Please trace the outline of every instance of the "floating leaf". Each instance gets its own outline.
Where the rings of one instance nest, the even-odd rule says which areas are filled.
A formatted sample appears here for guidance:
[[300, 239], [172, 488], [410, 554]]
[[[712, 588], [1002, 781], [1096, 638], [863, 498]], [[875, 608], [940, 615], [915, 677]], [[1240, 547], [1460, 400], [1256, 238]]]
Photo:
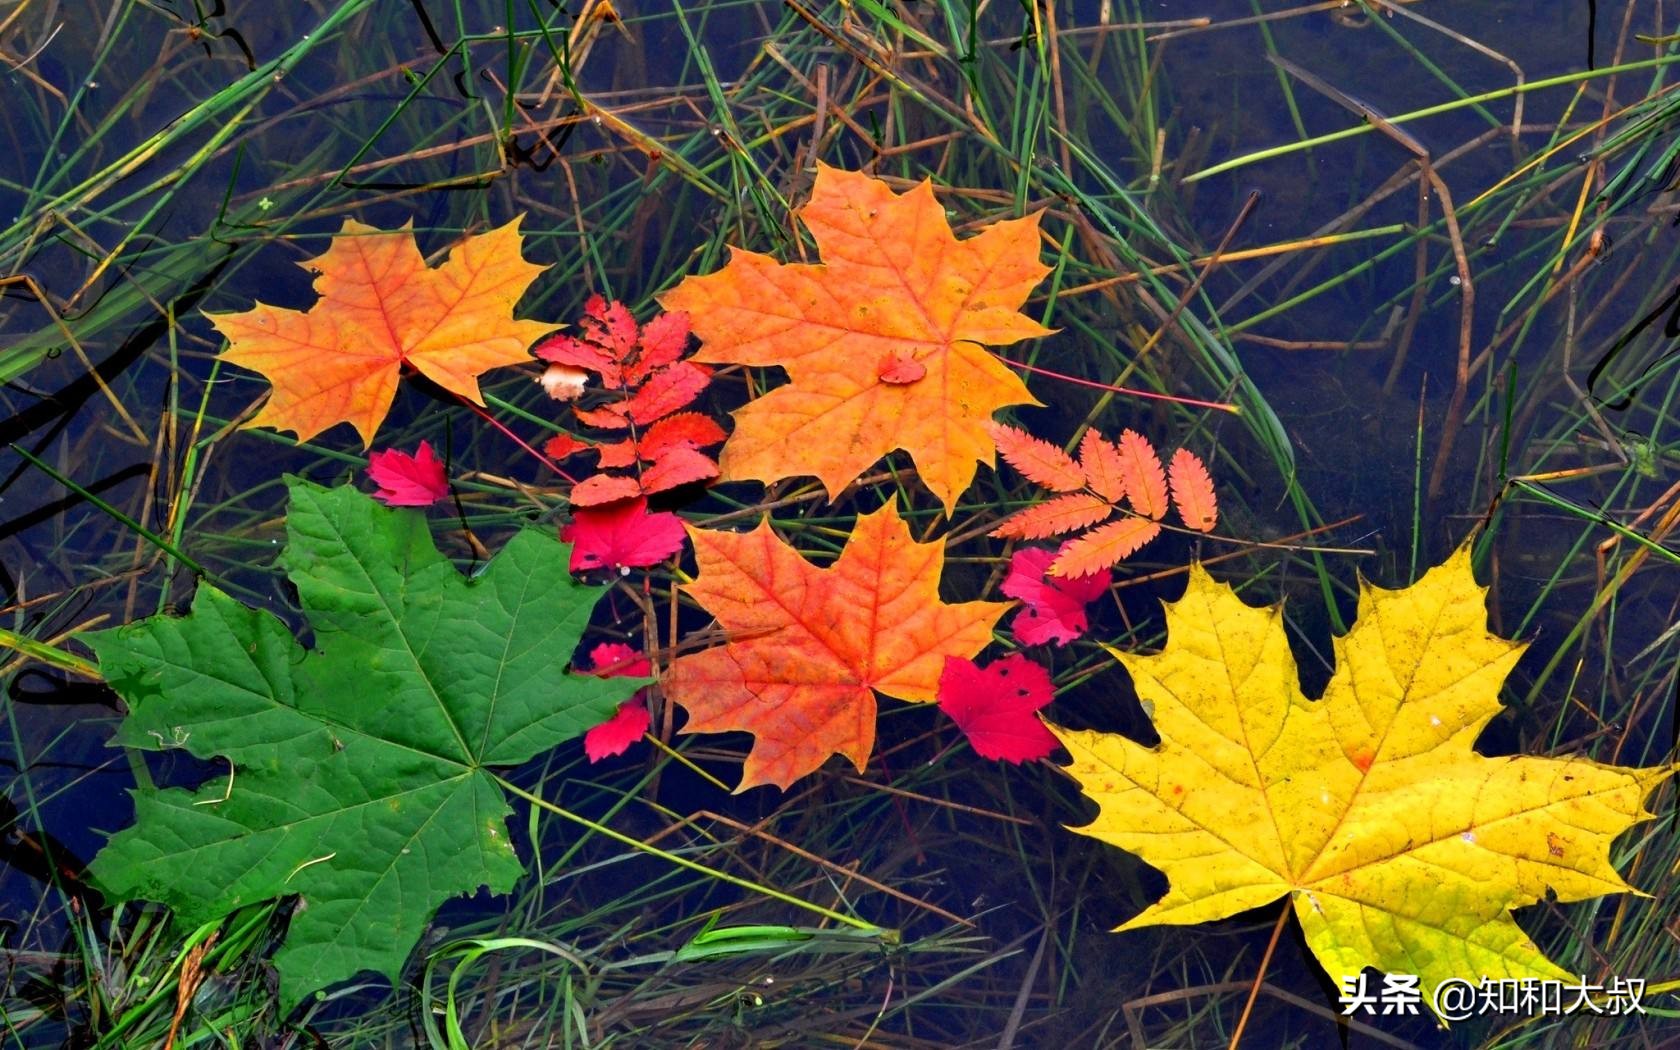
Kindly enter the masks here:
[[1168, 486], [1158, 453], [1147, 438], [1133, 430], [1127, 429], [1122, 432], [1118, 445], [1120, 471], [1124, 477], [1124, 487], [1129, 501], [1138, 514], [1158, 521], [1166, 514], [1168, 507]]
[[559, 538], [573, 545], [569, 565], [572, 572], [603, 568], [620, 571], [659, 564], [681, 550], [685, 539], [684, 525], [678, 515], [668, 512], [648, 512], [645, 499], [638, 497], [600, 507], [583, 507], [575, 510], [573, 520], [561, 529]]
[[380, 488], [372, 495], [379, 501], [393, 507], [405, 506], [416, 507], [427, 506], [447, 498], [450, 491], [444, 464], [437, 457], [427, 441], [422, 440], [415, 453], [411, 454], [392, 449], [379, 451], [370, 456], [366, 474]]
[[186, 926], [214, 922], [239, 907], [288, 894], [300, 897], [276, 960], [283, 1012], [311, 992], [370, 969], [394, 981], [440, 902], [485, 886], [506, 893], [523, 872], [505, 820], [512, 812], [488, 767], [518, 765], [603, 721], [644, 680], [571, 674], [565, 669], [603, 589], [576, 583], [566, 571], [567, 548], [539, 530], [521, 531], [470, 583], [435, 549], [422, 515], [388, 510], [348, 487], [329, 491], [292, 478], [284, 560], [317, 648], [304, 651], [281, 620], [201, 583], [188, 617], [157, 617], [87, 636], [107, 680], [130, 707], [118, 740], [143, 751], [180, 748], [223, 769], [199, 790], [138, 788], [135, 825], [115, 835], [90, 866], [109, 900], [148, 899], [168, 904]]
[[482, 406], [477, 377], [488, 369], [528, 362], [530, 344], [555, 326], [511, 317], [512, 309], [544, 267], [523, 260], [518, 220], [455, 245], [440, 268], [427, 268], [409, 226], [385, 232], [348, 219], [325, 253], [303, 264], [318, 274], [313, 286], [321, 298], [306, 313], [259, 303], [249, 312], [205, 315], [230, 342], [221, 359], [265, 375], [273, 387], [269, 400], [246, 425], [291, 430], [304, 442], [337, 423], [349, 422], [359, 431], [364, 445], [371, 443], [393, 400], [401, 365], [406, 364], [448, 391]]
[[755, 735], [738, 790], [766, 783], [786, 787], [840, 753], [862, 771], [874, 742], [877, 691], [900, 700], [924, 702], [936, 699], [944, 656], [972, 656], [990, 641], [993, 626], [1008, 606], [992, 602], [944, 603], [937, 591], [944, 561], [944, 542], [916, 543], [892, 504], [860, 517], [839, 558], [826, 568], [817, 568], [776, 537], [766, 520], [748, 534], [690, 528], [698, 565], [698, 577], [682, 589], [714, 615], [728, 635], [727, 644], [673, 660], [665, 683], [666, 695], [689, 711], [685, 733], [744, 730]]
[[1014, 552], [1009, 573], [1000, 589], [1004, 595], [1022, 600], [1023, 606], [1011, 620], [1010, 628], [1017, 641], [1025, 645], [1053, 643], [1062, 646], [1083, 636], [1088, 627], [1086, 605], [1106, 593], [1112, 582], [1112, 573], [1102, 571], [1068, 579], [1046, 576], [1056, 553], [1042, 548], [1023, 548]]
[[[622, 703], [612, 717], [588, 730], [584, 736], [585, 755], [592, 764], [623, 753], [644, 736], [651, 724], [651, 716], [645, 701], [645, 690], [640, 690], [630, 699]], [[596, 645], [590, 652], [591, 673], [601, 677], [648, 676], [653, 672], [648, 658], [622, 643], [609, 642]]]
[[1334, 644], [1335, 672], [1321, 701], [1302, 696], [1280, 608], [1252, 608], [1194, 564], [1184, 598], [1166, 605], [1168, 645], [1159, 655], [1115, 654], [1130, 674], [1161, 741], [1153, 748], [1107, 733], [1052, 728], [1074, 758], [1069, 771], [1099, 808], [1096, 818], [1078, 831], [1135, 853], [1168, 877], [1167, 895], [1119, 928], [1198, 923], [1229, 917], [1287, 896], [1311, 948], [1334, 984], [1367, 968], [1419, 976], [1425, 1004], [1446, 978], [1574, 979], [1548, 959], [1512, 919], [1510, 910], [1544, 900], [1573, 901], [1632, 890], [1609, 862], [1613, 838], [1650, 816], [1642, 801], [1675, 767], [1621, 768], [1578, 757], [1482, 756], [1471, 745], [1500, 708], [1497, 692], [1525, 647], [1487, 632], [1484, 589], [1474, 583], [1468, 545], [1409, 588], [1392, 592], [1362, 584], [1357, 623]]
[[1217, 503], [1213, 483], [1206, 467], [1198, 456], [1186, 449], [1180, 448], [1174, 454], [1169, 466], [1169, 477], [1174, 503], [1182, 520], [1189, 528], [1204, 532], [1210, 531], [1217, 525]]
[[954, 720], [980, 757], [1017, 763], [1042, 759], [1053, 751], [1058, 741], [1035, 713], [1053, 699], [1054, 692], [1049, 670], [1015, 652], [982, 669], [971, 660], [948, 656], [939, 682], [938, 705]]
[[1125, 495], [1125, 478], [1126, 470], [1119, 449], [1094, 429], [1088, 429], [1082, 437], [1079, 452], [1079, 461], [1092, 491], [1111, 503], [1117, 504]]
[[987, 428], [1004, 460], [1030, 481], [1054, 492], [1063, 493], [1076, 491], [1086, 484], [1086, 472], [1062, 449], [1021, 429], [993, 422]]
[[1068, 493], [1016, 512], [991, 531], [990, 536], [1005, 538], [1038, 539], [1061, 535], [1107, 519], [1113, 512], [1113, 508], [1101, 498], [1085, 493]]
[[579, 335], [563, 334], [548, 339], [534, 351], [540, 357], [557, 363], [549, 367], [580, 368], [600, 375], [609, 398], [591, 409], [574, 406], [574, 415], [583, 425], [630, 433], [627, 437], [597, 445], [562, 434], [548, 440], [546, 454], [557, 460], [591, 447], [598, 453], [597, 470], [632, 470], [633, 475], [595, 475], [576, 484], [568, 495], [574, 507], [596, 507], [716, 477], [719, 466], [700, 449], [725, 440], [726, 435], [716, 423], [699, 413], [678, 411], [693, 402], [711, 382], [710, 370], [682, 358], [689, 341], [688, 317], [681, 313], [662, 313], [639, 328], [626, 307], [593, 294], [587, 302]]
[[[831, 499], [881, 457], [899, 447], [909, 452], [924, 483], [950, 512], [973, 478], [976, 463], [992, 463], [993, 446], [984, 425], [999, 407], [1036, 403], [1019, 378], [985, 349], [1050, 334], [1018, 310], [1048, 270], [1039, 260], [1038, 216], [993, 223], [971, 238], [958, 242], [928, 181], [899, 196], [881, 180], [820, 165], [811, 198], [798, 214], [823, 255], [821, 264], [780, 264], [770, 257], [737, 248], [722, 271], [688, 278], [659, 299], [667, 309], [686, 311], [702, 344], [697, 360], [785, 369], [791, 381], [735, 411], [736, 427], [720, 458], [724, 480], [771, 480], [817, 475]], [[883, 371], [883, 358], [913, 361], [926, 371], [916, 380], [892, 363]]]
[[1158, 522], [1139, 517], [1128, 517], [1096, 527], [1083, 535], [1063, 544], [1050, 568], [1053, 577], [1079, 577], [1104, 571], [1130, 555], [1155, 538], [1162, 531]]

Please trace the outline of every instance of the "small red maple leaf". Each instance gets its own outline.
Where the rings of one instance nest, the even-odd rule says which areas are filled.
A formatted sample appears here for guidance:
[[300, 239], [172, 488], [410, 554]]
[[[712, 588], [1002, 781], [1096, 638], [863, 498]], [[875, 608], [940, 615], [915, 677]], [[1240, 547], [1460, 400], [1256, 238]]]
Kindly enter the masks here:
[[428, 506], [448, 497], [450, 491], [444, 465], [436, 456], [428, 442], [423, 439], [413, 455], [393, 448], [372, 453], [366, 472], [369, 478], [379, 486], [373, 497], [391, 507]]
[[1020, 600], [1024, 603], [1009, 625], [1018, 641], [1029, 646], [1054, 642], [1060, 647], [1083, 636], [1089, 626], [1085, 606], [1106, 592], [1112, 581], [1112, 571], [1105, 569], [1089, 575], [1068, 578], [1050, 577], [1048, 571], [1058, 552], [1042, 548], [1021, 548], [1012, 555], [1010, 571], [1001, 588], [1003, 594]]
[[[612, 717], [587, 731], [584, 738], [585, 755], [591, 763], [623, 753], [646, 733], [652, 722], [645, 701], [645, 689], [640, 691], [620, 705]], [[651, 674], [651, 664], [647, 657], [622, 643], [609, 642], [596, 645], [590, 652], [591, 673], [601, 677], [646, 676]]]
[[560, 540], [573, 544], [569, 565], [572, 572], [609, 567], [627, 575], [630, 568], [655, 565], [681, 550], [686, 538], [682, 521], [676, 514], [668, 512], [648, 512], [645, 498], [636, 497], [597, 507], [578, 507], [572, 520], [560, 530]]
[[1053, 686], [1048, 670], [1015, 652], [982, 669], [969, 659], [948, 656], [939, 681], [938, 705], [968, 738], [976, 753], [985, 758], [1018, 763], [1047, 757], [1058, 743], [1035, 713], [1053, 698]]

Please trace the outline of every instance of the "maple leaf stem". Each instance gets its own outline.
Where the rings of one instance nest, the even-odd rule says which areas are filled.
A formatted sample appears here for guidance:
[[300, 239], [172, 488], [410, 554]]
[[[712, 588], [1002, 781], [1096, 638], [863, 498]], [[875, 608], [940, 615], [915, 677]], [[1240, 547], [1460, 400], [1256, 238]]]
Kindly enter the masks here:
[[755, 882], [735, 876], [648, 844], [561, 807], [488, 770], [483, 771], [508, 792], [543, 810], [573, 822], [626, 846], [658, 857], [670, 863], [813, 913], [830, 920], [868, 932], [886, 932], [873, 924]]
[[1207, 401], [1118, 386], [1072, 376], [999, 356], [999, 360], [1011, 367], [1075, 384], [1139, 398], [1172, 402], [1191, 407], [1222, 411], [1235, 415], [1241, 415], [1241, 407], [1235, 403]]

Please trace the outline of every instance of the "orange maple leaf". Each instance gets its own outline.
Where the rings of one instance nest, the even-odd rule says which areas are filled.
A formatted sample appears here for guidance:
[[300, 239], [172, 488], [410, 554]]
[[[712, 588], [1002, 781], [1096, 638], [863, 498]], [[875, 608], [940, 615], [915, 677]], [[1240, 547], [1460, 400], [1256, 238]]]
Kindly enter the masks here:
[[543, 267], [523, 260], [518, 217], [504, 226], [458, 243], [441, 266], [430, 269], [418, 249], [410, 224], [387, 232], [348, 219], [325, 253], [303, 264], [318, 274], [313, 284], [320, 298], [307, 312], [258, 303], [251, 311], [206, 316], [231, 343], [221, 358], [264, 375], [272, 385], [270, 398], [248, 425], [295, 431], [302, 442], [340, 422], [351, 422], [367, 446], [390, 408], [403, 362], [452, 393], [483, 405], [476, 377], [488, 369], [530, 361], [528, 346], [558, 325], [512, 318], [511, 310]]
[[684, 733], [744, 730], [755, 735], [738, 791], [768, 782], [785, 788], [838, 752], [863, 771], [875, 739], [876, 691], [905, 701], [934, 702], [946, 656], [972, 657], [990, 641], [993, 626], [1010, 604], [991, 602], [944, 603], [937, 592], [944, 559], [944, 540], [916, 543], [892, 504], [860, 518], [840, 557], [825, 569], [814, 566], [775, 535], [766, 519], [748, 534], [690, 528], [698, 566], [697, 579], [682, 588], [715, 616], [730, 638], [727, 644], [673, 660], [665, 681], [666, 695], [689, 711]]
[[967, 240], [957, 241], [928, 180], [899, 196], [880, 180], [820, 165], [811, 198], [798, 214], [822, 253], [821, 264], [780, 264], [768, 256], [736, 248], [722, 271], [689, 278], [659, 299], [665, 310], [686, 311], [703, 345], [696, 360], [786, 369], [791, 382], [735, 411], [736, 426], [720, 458], [723, 480], [763, 480], [815, 474], [831, 499], [885, 454], [901, 447], [909, 452], [924, 483], [950, 512], [980, 463], [992, 464], [994, 447], [984, 425], [999, 407], [1037, 403], [1020, 379], [985, 349], [1051, 333], [1018, 310], [1049, 269], [1039, 262], [1037, 216], [997, 222]]

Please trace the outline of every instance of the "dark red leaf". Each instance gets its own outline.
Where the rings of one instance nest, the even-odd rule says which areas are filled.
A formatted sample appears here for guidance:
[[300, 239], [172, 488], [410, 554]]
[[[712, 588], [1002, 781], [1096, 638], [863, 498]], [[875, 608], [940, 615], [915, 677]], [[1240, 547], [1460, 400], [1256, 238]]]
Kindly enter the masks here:
[[1017, 763], [1044, 758], [1056, 748], [1056, 739], [1035, 714], [1053, 698], [1053, 686], [1048, 670], [1015, 652], [982, 669], [971, 660], [947, 656], [938, 689], [938, 706], [955, 721], [980, 756]]
[[[581, 507], [575, 510], [573, 521], [561, 528], [560, 539], [573, 545], [569, 565], [572, 572], [603, 568], [614, 569], [626, 574], [630, 568], [656, 565], [681, 550], [687, 534], [678, 515], [667, 512], [648, 513], [645, 499], [637, 498], [601, 507]], [[627, 481], [634, 485], [633, 479], [605, 479]]]
[[688, 361], [681, 361], [650, 376], [646, 383], [627, 401], [623, 403], [620, 413], [639, 425], [646, 425], [687, 406], [710, 384], [711, 370]]
[[584, 736], [584, 748], [586, 756], [591, 763], [624, 753], [646, 733], [651, 724], [651, 716], [639, 692], [636, 698], [621, 704], [610, 719], [588, 730]]
[[591, 342], [566, 334], [556, 334], [538, 343], [533, 352], [536, 357], [548, 362], [588, 370], [603, 376], [603, 384], [616, 387], [616, 382], [608, 382], [609, 377], [616, 381], [618, 371], [617, 366], [600, 347]]
[[449, 488], [444, 465], [435, 455], [428, 442], [423, 440], [413, 455], [394, 449], [379, 451], [370, 456], [366, 474], [379, 486], [373, 497], [390, 506], [428, 506], [449, 496]]

